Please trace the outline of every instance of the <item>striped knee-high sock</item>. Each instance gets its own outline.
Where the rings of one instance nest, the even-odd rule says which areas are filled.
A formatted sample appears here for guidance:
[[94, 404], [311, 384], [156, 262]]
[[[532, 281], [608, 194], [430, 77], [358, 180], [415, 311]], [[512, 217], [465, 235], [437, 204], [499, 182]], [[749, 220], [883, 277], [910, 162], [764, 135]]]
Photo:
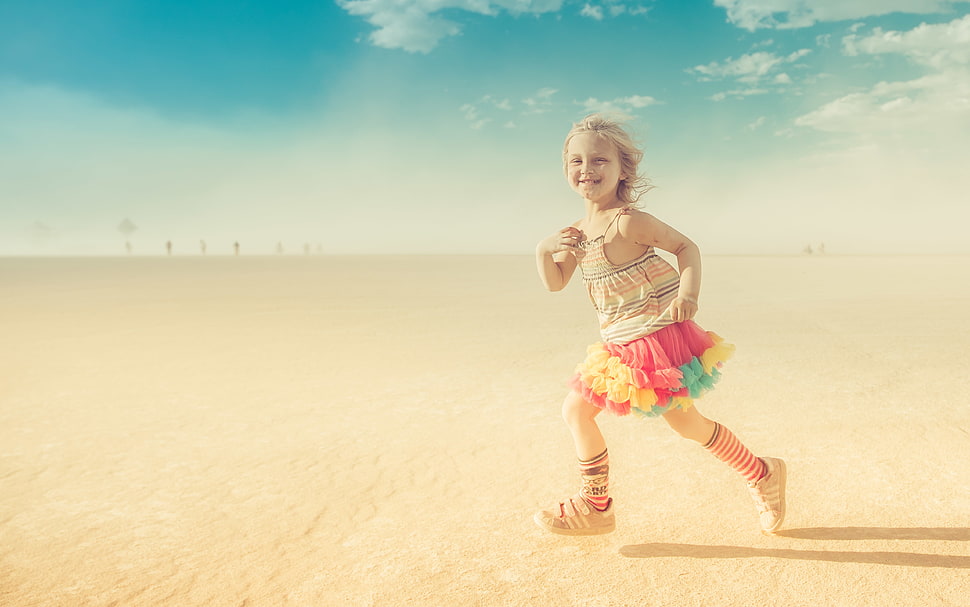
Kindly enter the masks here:
[[609, 460], [608, 451], [604, 450], [600, 455], [588, 460], [580, 460], [579, 464], [583, 483], [582, 494], [586, 501], [599, 510], [605, 510], [609, 504], [608, 488], [609, 484]]
[[766, 475], [766, 468], [764, 462], [747, 449], [733, 433], [727, 428], [715, 422], [715, 430], [711, 439], [704, 447], [716, 457], [726, 463], [750, 482], [754, 482]]

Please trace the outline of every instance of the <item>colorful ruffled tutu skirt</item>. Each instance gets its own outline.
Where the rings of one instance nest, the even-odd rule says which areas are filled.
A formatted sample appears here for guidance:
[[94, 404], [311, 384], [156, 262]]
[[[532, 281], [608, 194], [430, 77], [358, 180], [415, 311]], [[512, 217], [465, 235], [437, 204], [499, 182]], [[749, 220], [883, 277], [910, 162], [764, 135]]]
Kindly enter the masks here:
[[706, 331], [691, 320], [673, 324], [626, 344], [600, 342], [589, 347], [586, 358], [577, 368], [569, 383], [570, 387], [594, 405], [618, 415], [625, 415], [631, 412], [646, 416], [659, 416], [675, 408], [690, 409], [694, 400], [713, 387], [720, 377], [719, 367], [733, 354], [734, 346], [726, 343], [715, 333]]

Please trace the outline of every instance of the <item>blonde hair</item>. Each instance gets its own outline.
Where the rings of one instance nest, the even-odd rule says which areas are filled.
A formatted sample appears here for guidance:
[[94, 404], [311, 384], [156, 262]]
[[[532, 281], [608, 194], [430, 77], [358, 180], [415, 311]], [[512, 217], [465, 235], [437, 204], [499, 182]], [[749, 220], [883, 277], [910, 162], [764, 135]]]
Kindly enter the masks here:
[[564, 172], [567, 168], [567, 152], [570, 140], [578, 134], [592, 133], [609, 140], [617, 149], [621, 165], [621, 172], [626, 175], [625, 179], [620, 181], [617, 190], [617, 195], [620, 200], [629, 204], [636, 204], [645, 193], [654, 187], [646, 177], [639, 174], [639, 165], [643, 156], [643, 152], [626, 131], [619, 120], [609, 118], [602, 114], [596, 113], [586, 116], [581, 122], [575, 123], [565, 139], [563, 150]]

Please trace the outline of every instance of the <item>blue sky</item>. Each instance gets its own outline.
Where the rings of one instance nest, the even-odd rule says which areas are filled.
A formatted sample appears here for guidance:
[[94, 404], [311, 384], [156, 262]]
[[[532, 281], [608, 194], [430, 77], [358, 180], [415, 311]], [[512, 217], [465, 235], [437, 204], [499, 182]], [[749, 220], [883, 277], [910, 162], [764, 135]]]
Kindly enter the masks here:
[[844, 253], [968, 253], [965, 167], [970, 159], [970, 0], [656, 0], [597, 2], [554, 0], [350, 0], [311, 2], [102, 1], [81, 6], [72, 1], [0, 1], [0, 254], [118, 254], [125, 249], [117, 226], [126, 216], [139, 227], [130, 238], [138, 254], [159, 254], [170, 239], [177, 254], [195, 254], [202, 238], [213, 252], [229, 252], [237, 239], [245, 252], [270, 253], [280, 241], [290, 253], [310, 247], [329, 253], [530, 253], [537, 240], [581, 216], [583, 206], [561, 178], [560, 144], [571, 123], [592, 110], [623, 114], [647, 151], [642, 169], [659, 186], [644, 199], [645, 209], [690, 235], [709, 253], [796, 253], [809, 244]]

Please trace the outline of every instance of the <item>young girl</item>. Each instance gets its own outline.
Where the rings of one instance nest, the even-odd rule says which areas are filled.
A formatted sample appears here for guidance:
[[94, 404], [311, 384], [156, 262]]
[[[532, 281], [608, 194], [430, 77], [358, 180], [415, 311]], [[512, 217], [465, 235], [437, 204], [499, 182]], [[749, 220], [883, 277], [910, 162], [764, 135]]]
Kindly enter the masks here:
[[[615, 525], [613, 501], [609, 496], [609, 455], [595, 417], [604, 409], [618, 415], [662, 416], [675, 432], [698, 443], [745, 478], [757, 506], [763, 531], [771, 534], [780, 528], [785, 514], [786, 467], [782, 459], [756, 457], [727, 428], [701, 415], [692, 401], [713, 387], [719, 376], [719, 368], [735, 349], [714, 333], [705, 331], [692, 320], [698, 309], [701, 275], [700, 253], [693, 241], [655, 218], [631, 207], [651, 185], [637, 173], [642, 154], [619, 123], [594, 113], [575, 125], [565, 140], [563, 156], [567, 181], [585, 201], [585, 217], [540, 242], [537, 248], [538, 272], [549, 291], [563, 290], [578, 266], [599, 319], [602, 342], [592, 345], [570, 382], [571, 391], [562, 405], [562, 414], [572, 434], [582, 479], [580, 492], [535, 515], [537, 525], [552, 532], [569, 535], [592, 535], [613, 532]], [[656, 247], [676, 255], [679, 272], [655, 253]]]

